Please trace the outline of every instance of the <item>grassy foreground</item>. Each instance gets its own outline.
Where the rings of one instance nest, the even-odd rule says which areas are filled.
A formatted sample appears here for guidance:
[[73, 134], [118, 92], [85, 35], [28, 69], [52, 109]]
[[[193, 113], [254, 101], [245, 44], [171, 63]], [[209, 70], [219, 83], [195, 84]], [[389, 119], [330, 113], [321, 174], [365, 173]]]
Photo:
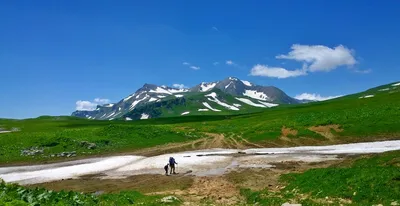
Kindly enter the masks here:
[[[398, 139], [400, 135], [400, 89], [391, 85], [384, 85], [364, 92], [328, 101], [300, 105], [284, 106], [264, 110], [263, 112], [243, 115], [194, 116], [154, 119], [138, 121], [100, 121], [80, 119], [71, 117], [44, 117], [22, 120], [14, 120], [0, 119], [0, 127], [4, 130], [16, 130], [15, 132], [5, 133], [0, 133], [0, 165], [20, 162], [25, 163], [52, 160], [63, 160], [69, 158], [65, 155], [60, 157], [60, 153], [67, 152], [72, 152], [79, 157], [139, 150], [169, 143], [187, 142], [206, 137], [205, 133], [216, 133], [235, 138], [240, 142], [246, 141], [265, 146], [280, 146], [310, 144], [326, 144], [365, 141], [380, 139]], [[36, 155], [22, 155], [22, 150], [33, 150], [44, 150]], [[325, 131], [319, 132], [310, 128], [321, 125]], [[283, 128], [287, 128], [291, 131], [284, 135]], [[375, 95], [369, 98], [359, 98], [366, 95]], [[339, 130], [331, 129], [330, 125], [335, 125]], [[286, 140], [282, 140], [281, 136], [286, 136]], [[88, 147], [88, 145], [95, 145], [95, 147]], [[328, 137], [323, 134], [329, 133]]]
[[304, 205], [393, 205], [400, 204], [400, 151], [396, 151], [377, 155], [373, 155], [367, 158], [361, 158], [355, 161], [333, 166], [327, 168], [311, 169], [303, 173], [282, 175], [280, 180], [285, 187], [279, 191], [270, 191], [266, 190], [258, 191], [252, 191], [248, 189], [242, 189], [241, 194], [246, 197], [247, 204], [272, 205], [281, 205], [286, 202], [293, 203], [300, 203]]
[[[400, 151], [393, 151], [380, 154], [371, 155], [367, 155], [357, 158], [349, 159], [326, 168], [310, 169], [301, 173], [292, 173], [281, 175], [279, 180], [281, 186], [278, 190], [272, 189], [266, 189], [259, 191], [254, 191], [244, 188], [241, 189], [240, 194], [244, 201], [235, 205], [259, 205], [280, 206], [284, 203], [299, 203], [303, 205], [383, 205], [395, 205], [400, 203]], [[0, 185], [0, 206], [7, 205], [125, 205], [180, 205], [185, 202], [184, 198], [172, 198], [170, 203], [163, 201], [166, 196], [146, 196], [134, 191], [126, 191], [117, 193], [101, 194], [97, 195], [62, 191], [56, 192], [43, 189], [30, 189], [14, 184], [7, 184], [3, 182]], [[217, 205], [212, 200], [208, 204]]]

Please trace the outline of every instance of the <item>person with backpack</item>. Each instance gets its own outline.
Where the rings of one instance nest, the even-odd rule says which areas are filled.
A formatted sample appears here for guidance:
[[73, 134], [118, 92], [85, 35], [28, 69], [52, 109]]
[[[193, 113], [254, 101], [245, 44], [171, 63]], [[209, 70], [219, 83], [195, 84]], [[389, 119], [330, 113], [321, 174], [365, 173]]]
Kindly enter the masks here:
[[178, 164], [173, 157], [170, 157], [169, 162], [170, 170], [170, 174], [176, 174], [175, 169], [175, 164]]

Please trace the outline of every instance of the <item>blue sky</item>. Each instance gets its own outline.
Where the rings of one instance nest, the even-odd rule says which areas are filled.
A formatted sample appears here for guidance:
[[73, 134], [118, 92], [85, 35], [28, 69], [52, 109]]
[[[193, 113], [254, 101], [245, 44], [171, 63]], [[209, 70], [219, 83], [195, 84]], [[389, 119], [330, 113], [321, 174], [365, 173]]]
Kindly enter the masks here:
[[41, 115], [68, 115], [75, 110], [77, 100], [108, 99], [115, 102], [134, 92], [145, 83], [164, 85], [183, 84], [190, 87], [203, 81], [214, 81], [233, 76], [262, 85], [275, 85], [291, 96], [308, 93], [332, 96], [353, 93], [375, 86], [400, 80], [398, 65], [399, 60], [397, 48], [400, 48], [400, 1], [326, 1], [320, 0], [298, 1], [161, 1], [76, 1], [72, 0], [58, 1], [22, 1], [0, 1], [0, 117], [17, 118], [35, 117]]

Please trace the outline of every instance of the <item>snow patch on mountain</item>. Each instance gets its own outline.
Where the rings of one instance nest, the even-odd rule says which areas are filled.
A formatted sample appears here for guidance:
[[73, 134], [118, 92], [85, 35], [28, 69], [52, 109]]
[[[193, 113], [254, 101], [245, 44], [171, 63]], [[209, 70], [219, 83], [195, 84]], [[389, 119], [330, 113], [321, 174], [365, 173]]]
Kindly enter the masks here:
[[266, 106], [262, 104], [259, 104], [255, 103], [248, 99], [244, 98], [240, 98], [236, 97], [235, 99], [236, 99], [242, 102], [252, 106], [265, 108]]
[[159, 95], [156, 97], [161, 98], [165, 98], [167, 96]]
[[213, 89], [216, 85], [216, 83], [208, 83], [202, 82], [200, 86], [201, 87], [201, 91], [204, 92], [206, 92]]
[[139, 103], [148, 97], [148, 96], [147, 94], [144, 98], [137, 100], [134, 101], [129, 108], [129, 111], [133, 110], [138, 103]]
[[181, 113], [181, 115], [186, 115], [190, 113], [191, 112], [188, 111]]
[[386, 88], [378, 90], [379, 91], [387, 91], [391, 89], [389, 88]]
[[259, 92], [255, 90], [244, 90], [246, 91], [242, 94], [245, 96], [247, 96], [255, 99], [262, 100], [270, 100], [270, 99], [267, 95], [262, 92]]
[[279, 106], [279, 104], [270, 103], [261, 101], [257, 101], [260, 103], [268, 107], [272, 107]]
[[210, 106], [207, 102], [203, 102], [203, 105], [209, 109], [213, 111], [221, 112], [220, 111], [222, 110], [215, 109]]
[[241, 107], [243, 105], [235, 103], [233, 105], [236, 107]]
[[400, 86], [400, 82], [398, 83], [396, 83], [391, 86]]
[[178, 94], [176, 95], [175, 96], [175, 97], [180, 98], [184, 96], [185, 95]]
[[157, 98], [151, 97], [148, 102], [152, 102], [158, 100]]
[[162, 93], [171, 95], [172, 94], [169, 90], [168, 92], [167, 90], [160, 87], [157, 87], [156, 90], [151, 90], [148, 92], [155, 93]]
[[361, 98], [359, 99], [366, 98], [371, 98], [375, 96], [373, 95], [366, 95], [358, 98]]
[[132, 119], [128, 117], [126, 117], [125, 120], [127, 121], [131, 121]]
[[181, 93], [189, 91], [186, 89], [177, 89], [171, 88], [167, 90], [169, 91], [167, 92], [174, 93]]
[[250, 87], [253, 86], [252, 83], [248, 82], [250, 81], [241, 80], [243, 84]]
[[198, 111], [209, 111], [209, 109], [198, 109]]
[[140, 120], [141, 119], [148, 119], [149, 117], [149, 115], [144, 113], [142, 113], [141, 116]]
[[115, 104], [104, 104], [106, 105], [102, 105], [105, 107], [111, 107]]
[[226, 89], [234, 82], [230, 82], [229, 84], [225, 86], [225, 90]]
[[210, 101], [212, 101], [222, 106], [231, 110], [237, 110], [235, 111], [239, 110], [239, 108], [232, 106], [226, 103], [222, 102], [217, 98], [217, 94], [214, 92], [211, 93], [207, 95], [204, 96], [208, 97], [212, 97], [207, 99]]

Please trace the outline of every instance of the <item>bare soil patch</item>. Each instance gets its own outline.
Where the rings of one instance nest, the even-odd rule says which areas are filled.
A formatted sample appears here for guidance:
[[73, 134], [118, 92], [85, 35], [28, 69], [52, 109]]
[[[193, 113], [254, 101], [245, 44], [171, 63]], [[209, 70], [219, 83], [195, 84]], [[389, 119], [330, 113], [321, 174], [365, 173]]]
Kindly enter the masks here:
[[344, 130], [340, 128], [340, 125], [339, 125], [333, 124], [335, 125], [331, 125], [315, 126], [311, 127], [308, 129], [319, 134], [323, 136], [328, 139], [328, 140], [333, 141], [335, 140], [335, 136], [332, 132], [333, 129], [335, 132], [341, 132]]

